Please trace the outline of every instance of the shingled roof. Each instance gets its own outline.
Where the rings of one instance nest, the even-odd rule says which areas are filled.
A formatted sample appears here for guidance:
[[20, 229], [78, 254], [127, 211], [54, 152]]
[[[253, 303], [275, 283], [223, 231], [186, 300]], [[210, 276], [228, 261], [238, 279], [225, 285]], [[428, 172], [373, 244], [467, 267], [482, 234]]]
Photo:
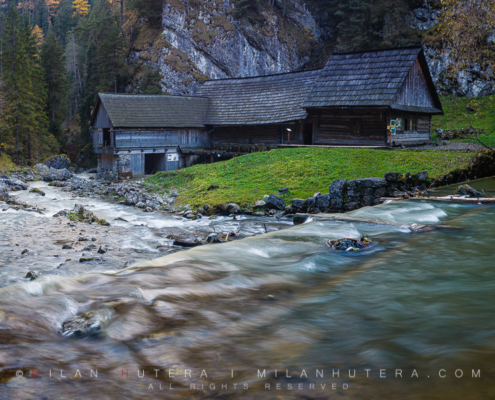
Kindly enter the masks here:
[[114, 128], [163, 128], [167, 127], [182, 128], [187, 128], [204, 127], [208, 103], [207, 99], [199, 97], [159, 95], [104, 94], [99, 94], [96, 110], [98, 109], [98, 103], [102, 103], [107, 113]]
[[[421, 47], [415, 47], [357, 53], [341, 54], [333, 54], [321, 72], [317, 85], [315, 85], [302, 104], [303, 107], [335, 107], [376, 106], [381, 107], [385, 106], [394, 108], [394, 101], [408, 74], [419, 55], [420, 63], [425, 63]], [[441, 106], [430, 76], [428, 71], [425, 77], [435, 102], [440, 109], [416, 110], [430, 112], [441, 112]]]
[[199, 90], [197, 95], [209, 98], [209, 105], [207, 121], [207, 125], [248, 125], [280, 123], [303, 119], [308, 115], [302, 104], [304, 99], [313, 87], [321, 70], [289, 73], [257, 77], [211, 80], [204, 83]]

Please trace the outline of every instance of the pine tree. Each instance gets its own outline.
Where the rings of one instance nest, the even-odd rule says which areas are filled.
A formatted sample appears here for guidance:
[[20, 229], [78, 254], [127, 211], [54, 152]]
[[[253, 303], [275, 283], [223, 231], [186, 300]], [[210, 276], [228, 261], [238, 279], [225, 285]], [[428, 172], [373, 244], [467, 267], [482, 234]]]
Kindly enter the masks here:
[[61, 46], [65, 49], [67, 42], [67, 37], [68, 33], [74, 28], [74, 21], [72, 17], [73, 12], [72, 9], [72, 0], [61, 0], [57, 11], [56, 18], [54, 18], [53, 27], [54, 31]]
[[44, 80], [46, 84], [47, 92], [46, 112], [49, 123], [48, 131], [56, 138], [61, 148], [65, 147], [61, 126], [67, 111], [67, 93], [68, 89], [67, 72], [63, 56], [63, 52], [54, 32], [50, 30], [43, 44], [41, 51], [41, 61], [44, 71]]
[[[51, 140], [39, 140], [48, 138], [44, 137], [46, 132], [46, 117], [44, 112], [45, 92], [43, 77], [43, 70], [40, 64], [35, 36], [27, 18], [21, 21], [13, 1], [9, 6], [5, 21], [2, 42], [2, 58], [1, 62], [3, 70], [2, 90], [4, 97], [4, 106], [1, 124], [2, 137], [11, 143], [15, 143], [16, 153], [16, 162], [19, 163], [20, 157], [26, 156], [30, 161], [33, 157], [32, 149], [36, 147], [41, 152]], [[39, 151], [37, 156], [41, 156]]]

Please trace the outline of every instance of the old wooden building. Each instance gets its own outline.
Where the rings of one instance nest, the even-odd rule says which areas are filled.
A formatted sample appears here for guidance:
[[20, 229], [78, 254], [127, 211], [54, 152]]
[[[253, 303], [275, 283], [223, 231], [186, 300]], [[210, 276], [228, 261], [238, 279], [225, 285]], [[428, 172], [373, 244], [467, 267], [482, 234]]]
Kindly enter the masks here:
[[180, 146], [191, 148], [204, 148], [210, 145], [208, 134], [204, 129], [207, 109], [207, 99], [199, 97], [148, 95], [99, 94], [91, 122], [94, 147], [98, 157], [98, 174], [114, 178], [121, 174], [140, 176], [166, 170], [174, 170], [194, 164], [194, 156], [185, 157], [180, 155]]
[[431, 116], [443, 113], [422, 49], [415, 47], [366, 52], [332, 55], [323, 69], [256, 77], [213, 80], [205, 82], [195, 96], [139, 95], [120, 95], [100, 94], [93, 116], [92, 123], [95, 150], [98, 154], [100, 171], [114, 174], [130, 172], [136, 177], [162, 170], [172, 170], [193, 164], [197, 158], [191, 150], [217, 148], [225, 144], [312, 145], [392, 146], [425, 143], [430, 139]]

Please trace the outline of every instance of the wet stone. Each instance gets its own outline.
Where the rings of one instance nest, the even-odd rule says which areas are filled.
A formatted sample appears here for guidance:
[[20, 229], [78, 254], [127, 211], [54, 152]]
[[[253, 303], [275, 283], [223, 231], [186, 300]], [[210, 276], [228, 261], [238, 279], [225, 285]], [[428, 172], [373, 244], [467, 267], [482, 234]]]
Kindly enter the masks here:
[[375, 243], [366, 235], [362, 235], [359, 239], [347, 238], [338, 239], [334, 240], [329, 240], [326, 245], [332, 250], [337, 251], [356, 251], [371, 247]]

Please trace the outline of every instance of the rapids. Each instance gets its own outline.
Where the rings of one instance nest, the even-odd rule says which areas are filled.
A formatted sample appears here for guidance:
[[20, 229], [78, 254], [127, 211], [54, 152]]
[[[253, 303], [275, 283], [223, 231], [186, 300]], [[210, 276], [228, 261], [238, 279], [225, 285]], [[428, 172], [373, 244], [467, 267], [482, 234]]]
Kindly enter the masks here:
[[[156, 398], [201, 399], [217, 398], [350, 399], [485, 399], [495, 396], [493, 358], [495, 350], [495, 207], [422, 201], [403, 201], [352, 211], [349, 216], [401, 224], [405, 226], [318, 220], [229, 243], [203, 246], [162, 256], [155, 245], [165, 241], [164, 232], [177, 225], [193, 231], [198, 224], [239, 224], [228, 219], [191, 221], [149, 214], [99, 199], [74, 199], [68, 194], [37, 182], [47, 193], [45, 198], [29, 193], [19, 193], [27, 202], [48, 208], [47, 216], [23, 212], [0, 211], [0, 353], [0, 394], [1, 398], [134, 399]], [[116, 257], [88, 269], [77, 264], [55, 275], [56, 263], [49, 254], [21, 258], [15, 238], [42, 231], [52, 213], [77, 203], [87, 204], [100, 217], [111, 221], [118, 216], [128, 219], [108, 245], [143, 249], [142, 260], [123, 267]], [[99, 332], [81, 339], [66, 338], [57, 333], [67, 319], [89, 312], [108, 315]], [[357, 236], [368, 234], [377, 244], [372, 250], [355, 254], [331, 252], [324, 246], [327, 240]], [[469, 228], [462, 231], [445, 229], [413, 234], [407, 227], [411, 224], [443, 224]], [[22, 259], [47, 272], [33, 282], [23, 279]], [[245, 218], [248, 232], [262, 229], [262, 220]], [[493, 180], [481, 183], [489, 190], [493, 190]], [[48, 246], [49, 234], [39, 238]]]

